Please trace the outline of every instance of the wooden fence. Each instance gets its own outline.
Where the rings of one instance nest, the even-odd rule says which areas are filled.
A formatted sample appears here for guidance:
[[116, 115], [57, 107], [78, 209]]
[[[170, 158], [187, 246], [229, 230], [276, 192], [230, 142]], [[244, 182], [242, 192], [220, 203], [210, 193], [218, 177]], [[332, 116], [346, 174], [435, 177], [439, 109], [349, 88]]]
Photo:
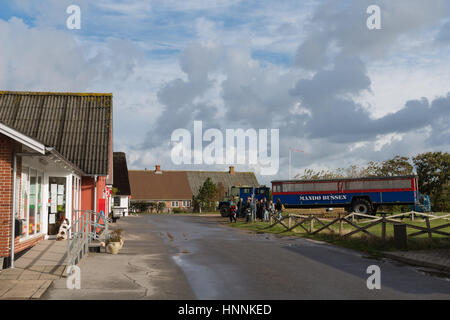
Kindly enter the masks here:
[[[340, 213], [335, 217], [326, 219], [312, 214], [289, 214], [278, 219], [277, 215], [270, 216], [270, 225], [264, 229], [272, 228], [278, 224], [286, 229], [281, 232], [293, 231], [296, 228], [301, 228], [308, 234], [314, 235], [327, 230], [333, 233], [337, 233], [331, 226], [338, 225], [338, 234], [343, 237], [349, 237], [358, 233], [363, 233], [369, 236], [386, 240], [386, 228], [387, 224], [401, 224], [405, 225], [407, 229], [414, 229], [415, 232], [408, 234], [408, 237], [413, 237], [424, 234], [428, 234], [428, 238], [432, 239], [433, 234], [437, 234], [450, 237], [450, 233], [440, 230], [450, 226], [450, 214], [439, 216], [431, 214], [411, 211], [411, 212], [392, 215], [388, 216], [382, 213], [380, 216], [375, 216], [357, 213], [352, 213], [348, 214]], [[398, 219], [402, 219], [410, 217], [412, 222], [420, 218], [426, 225], [425, 227], [416, 225], [411, 223], [406, 223]], [[368, 230], [369, 229], [381, 223], [381, 237]], [[438, 226], [432, 227], [430, 221], [441, 219], [448, 222]], [[355, 228], [351, 231], [344, 234], [344, 224]], [[315, 229], [315, 225], [320, 228]], [[359, 220], [357, 224], [355, 220]]]

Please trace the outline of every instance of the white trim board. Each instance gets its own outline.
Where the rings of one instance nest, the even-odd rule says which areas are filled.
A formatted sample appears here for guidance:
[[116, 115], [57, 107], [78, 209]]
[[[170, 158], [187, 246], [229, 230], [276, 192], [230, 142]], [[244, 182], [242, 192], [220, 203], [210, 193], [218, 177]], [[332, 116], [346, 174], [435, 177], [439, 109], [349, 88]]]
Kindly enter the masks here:
[[13, 139], [42, 154], [45, 154], [45, 145], [21, 133], [16, 130], [9, 127], [1, 123], [0, 124], [0, 133], [1, 133]]

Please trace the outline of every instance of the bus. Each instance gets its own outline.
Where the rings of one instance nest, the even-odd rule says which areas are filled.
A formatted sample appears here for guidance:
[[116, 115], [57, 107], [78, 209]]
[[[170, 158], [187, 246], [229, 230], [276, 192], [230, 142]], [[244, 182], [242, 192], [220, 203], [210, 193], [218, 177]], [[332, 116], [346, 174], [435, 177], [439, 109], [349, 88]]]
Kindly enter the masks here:
[[[272, 181], [272, 196], [275, 203], [279, 198], [281, 202], [286, 208], [319, 208], [342, 207], [351, 212], [366, 214], [375, 214], [379, 206], [400, 205], [412, 205], [416, 211], [429, 211], [429, 197], [419, 193], [418, 186], [418, 177], [414, 175], [409, 176], [373, 177], [309, 180], [276, 180]], [[423, 202], [418, 199], [428, 199], [428, 204], [425, 209]]]

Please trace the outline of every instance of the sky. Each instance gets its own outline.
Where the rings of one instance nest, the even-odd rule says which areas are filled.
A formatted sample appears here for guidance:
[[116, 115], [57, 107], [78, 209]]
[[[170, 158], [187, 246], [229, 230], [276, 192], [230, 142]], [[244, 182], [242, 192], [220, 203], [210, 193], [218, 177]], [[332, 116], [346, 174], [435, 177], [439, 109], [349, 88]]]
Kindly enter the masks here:
[[[410, 156], [429, 151], [450, 151], [450, 0], [384, 0], [313, 1], [209, 0], [120, 1], [54, 0], [0, 0], [0, 90], [34, 91], [111, 92], [114, 98], [114, 150], [126, 152], [129, 169], [153, 169], [157, 163], [164, 170], [227, 170], [228, 164], [176, 165], [171, 158], [171, 134], [180, 127], [193, 132], [194, 121], [202, 121], [204, 129], [213, 128], [225, 133], [226, 129], [279, 129], [279, 171], [273, 175], [262, 175], [258, 165], [246, 164], [235, 165], [237, 171], [255, 171], [261, 184], [288, 177], [288, 149], [295, 148], [305, 152], [292, 154], [292, 174], [300, 173], [306, 168], [331, 169], [389, 159], [397, 155]], [[66, 8], [77, 4], [81, 10], [81, 29], [68, 30]], [[366, 25], [368, 5], [380, 6], [381, 29], [369, 30]]]

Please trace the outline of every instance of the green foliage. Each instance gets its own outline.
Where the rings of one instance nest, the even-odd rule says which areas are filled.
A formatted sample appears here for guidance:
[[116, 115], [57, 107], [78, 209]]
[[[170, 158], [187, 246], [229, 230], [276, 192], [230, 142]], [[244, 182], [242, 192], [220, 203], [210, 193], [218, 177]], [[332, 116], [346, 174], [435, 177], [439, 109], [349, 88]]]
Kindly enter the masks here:
[[[419, 189], [421, 193], [430, 195], [432, 203], [432, 209], [435, 211], [450, 211], [450, 154], [439, 152], [426, 152], [418, 155], [412, 158], [412, 161], [407, 157], [397, 155], [391, 159], [383, 161], [371, 161], [365, 166], [352, 165], [345, 169], [339, 168], [334, 170], [324, 169], [319, 170], [309, 169], [305, 169], [303, 173], [295, 176], [297, 178], [307, 180], [342, 178], [374, 177], [381, 176], [400, 176], [413, 175], [415, 169], [419, 179]], [[409, 209], [403, 206], [394, 207], [394, 212], [400, 212]]]
[[131, 202], [130, 209], [135, 210], [138, 212], [146, 212], [152, 209], [154, 204], [153, 202], [137, 201]]
[[158, 201], [157, 206], [156, 208], [158, 213], [160, 213], [164, 210], [165, 206], [165, 202], [159, 202]]
[[215, 204], [218, 191], [217, 187], [212, 181], [212, 180], [208, 177], [203, 184], [199, 191], [197, 195], [193, 197], [194, 203], [194, 209], [198, 209], [200, 212], [204, 209], [211, 211], [215, 210]]
[[446, 211], [450, 210], [450, 153], [434, 152], [428, 152], [420, 154], [413, 158], [413, 160], [419, 179], [419, 189], [422, 193], [429, 194], [431, 198], [433, 210], [436, 211]]

